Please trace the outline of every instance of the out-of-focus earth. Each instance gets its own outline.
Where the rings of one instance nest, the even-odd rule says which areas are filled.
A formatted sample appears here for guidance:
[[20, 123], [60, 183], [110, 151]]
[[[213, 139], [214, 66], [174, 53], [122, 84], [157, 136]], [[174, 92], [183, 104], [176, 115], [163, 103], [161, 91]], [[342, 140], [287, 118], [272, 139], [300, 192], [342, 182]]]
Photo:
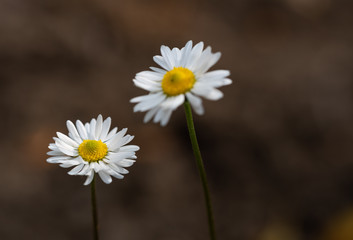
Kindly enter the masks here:
[[68, 170], [46, 162], [47, 147], [57, 131], [67, 133], [65, 121], [79, 119], [86, 122], [101, 113], [105, 117], [112, 116], [112, 126], [129, 127], [128, 133], [136, 136], [132, 143], [141, 146], [137, 161], [124, 180], [115, 180], [108, 186], [99, 180], [97, 187], [101, 239], [110, 240], [202, 240], [209, 239], [202, 190], [188, 137], [183, 109], [176, 110], [166, 128], [152, 123], [143, 124], [143, 113], [134, 113], [130, 98], [147, 93], [134, 86], [132, 80], [137, 72], [156, 66], [152, 59], [162, 45], [182, 48], [188, 40], [202, 41], [215, 52], [221, 51], [222, 57], [212, 69], [230, 69], [233, 85], [221, 88], [225, 97], [216, 102], [204, 100], [205, 116], [194, 116], [196, 128], [212, 194], [218, 239], [227, 240], [353, 240], [353, 1], [344, 0], [193, 0], [189, 1], [135, 0], [124, 1], [102, 0], [0, 0], [0, 218], [0, 239], [9, 240], [25, 239], [46, 240], [92, 239], [90, 199], [90, 188], [82, 186], [85, 178], [67, 175]]

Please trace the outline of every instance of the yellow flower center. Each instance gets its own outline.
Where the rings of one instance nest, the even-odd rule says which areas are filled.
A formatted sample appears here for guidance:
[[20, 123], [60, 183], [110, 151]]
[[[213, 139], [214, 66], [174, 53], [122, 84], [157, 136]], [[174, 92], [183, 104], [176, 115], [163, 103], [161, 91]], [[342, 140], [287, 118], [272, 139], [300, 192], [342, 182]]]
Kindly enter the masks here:
[[163, 91], [167, 96], [174, 96], [185, 93], [191, 90], [196, 80], [194, 75], [193, 72], [186, 68], [180, 67], [176, 67], [166, 73], [163, 78], [161, 83]]
[[99, 141], [93, 140], [83, 140], [83, 141], [79, 146], [78, 150], [79, 154], [85, 161], [90, 162], [96, 162], [101, 160], [106, 156], [108, 152], [108, 148], [107, 145], [100, 140]]

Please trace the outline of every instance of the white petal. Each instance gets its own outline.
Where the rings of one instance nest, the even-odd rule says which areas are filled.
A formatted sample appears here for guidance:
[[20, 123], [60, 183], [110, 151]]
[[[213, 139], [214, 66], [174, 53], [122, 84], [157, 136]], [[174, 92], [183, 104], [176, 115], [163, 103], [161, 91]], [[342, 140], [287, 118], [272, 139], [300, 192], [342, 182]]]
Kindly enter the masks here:
[[172, 69], [175, 65], [175, 62], [172, 52], [169, 47], [162, 45], [160, 50], [163, 58], [168, 67], [168, 69]]
[[[139, 103], [138, 104], [134, 106], [134, 112], [143, 111], [141, 112], [149, 110], [155, 107], [164, 101], [166, 97], [164, 94], [160, 93], [155, 93], [157, 94], [152, 94], [154, 97], [147, 100], [144, 100]], [[149, 96], [151, 95], [146, 95]]]
[[161, 126], [165, 126], [168, 122], [170, 118], [171, 114], [173, 110], [174, 109], [168, 108], [160, 108], [155, 116], [153, 120], [154, 123], [160, 122], [161, 124]]
[[164, 74], [162, 75], [164, 76], [165, 75], [167, 71], [166, 70], [155, 67], [150, 67], [150, 69], [158, 73]]
[[96, 132], [96, 123], [97, 123], [96, 119], [93, 118], [90, 123], [89, 126], [89, 132], [88, 130], [89, 139], [93, 140], [97, 140], [97, 138], [95, 134]]
[[93, 179], [94, 175], [94, 171], [92, 169], [90, 173], [89, 173], [87, 178], [85, 182], [84, 181], [84, 185], [87, 185], [91, 183]]
[[148, 111], [145, 116], [143, 122], [144, 120], [144, 124], [145, 123], [151, 120], [158, 110], [159, 108], [158, 106]]
[[81, 171], [76, 174], [78, 175], [87, 175], [91, 170], [90, 164], [85, 164]]
[[149, 84], [136, 79], [133, 80], [133, 81], [136, 86], [145, 90], [150, 91], [152, 92], [157, 91], [161, 89], [161, 86], [153, 84]]
[[77, 150], [71, 146], [65, 143], [61, 140], [60, 139], [56, 139], [55, 145], [56, 144], [60, 151], [67, 155], [72, 156], [77, 156], [78, 154]]
[[211, 71], [204, 74], [197, 80], [202, 81], [213, 81], [215, 79], [219, 79], [224, 78], [230, 75], [230, 71], [226, 70], [214, 70], [216, 71]]
[[98, 173], [100, 177], [104, 183], [109, 184], [112, 182], [112, 178], [109, 176], [111, 175], [109, 175], [103, 171], [102, 171], [98, 172]]
[[170, 70], [173, 68], [170, 68], [168, 64], [167, 64], [165, 60], [162, 56], [157, 55], [153, 57], [153, 60], [159, 65], [163, 68], [169, 71]]
[[120, 152], [126, 151], [124, 152], [130, 151], [134, 151], [134, 152], [139, 150], [140, 148], [139, 146], [135, 145], [126, 145], [128, 146], [124, 146], [120, 148]]
[[197, 77], [198, 77], [206, 72], [208, 70], [205, 70], [206, 67], [212, 59], [213, 57], [213, 55], [211, 51], [211, 47], [208, 46], [202, 53], [197, 62], [197, 65], [194, 66], [193, 71], [196, 76]]
[[127, 141], [122, 144], [123, 145], [127, 144], [128, 143], [134, 139], [134, 136], [128, 135], [126, 136], [128, 137]]
[[112, 174], [110, 175], [118, 179], [123, 179], [124, 177], [124, 176], [116, 172], [111, 171], [113, 172], [109, 173]]
[[84, 125], [89, 139], [90, 136], [90, 131], [91, 127], [90, 129], [90, 123], [85, 123], [85, 125]]
[[55, 151], [59, 151], [58, 147], [54, 144], [56, 143], [50, 143], [48, 147], [49, 149]]
[[121, 174], [128, 174], [129, 172], [128, 170], [124, 169], [124, 168], [117, 165], [113, 163], [108, 164], [108, 166], [114, 171]]
[[106, 140], [108, 140], [106, 138], [110, 128], [111, 123], [111, 119], [109, 116], [108, 118], [104, 120], [101, 133], [100, 139], [104, 142]]
[[55, 138], [55, 143], [57, 147], [58, 147], [60, 151], [64, 148], [69, 150], [72, 151], [73, 151], [77, 148], [70, 145], [61, 139], [59, 138]]
[[223, 78], [223, 86], [227, 86], [226, 85], [232, 84], [233, 81], [230, 79], [229, 78], [225, 78], [224, 80]]
[[187, 61], [185, 65], [187, 67], [185, 68], [189, 68], [192, 72], [195, 69], [198, 64], [199, 59], [201, 55], [204, 46], [203, 42], [200, 42], [194, 46]]
[[185, 99], [185, 96], [182, 94], [172, 97], [168, 97], [160, 106], [165, 109], [171, 109], [173, 110], [180, 106], [180, 105], [184, 103]]
[[75, 166], [80, 164], [80, 161], [76, 159], [72, 159], [74, 160], [66, 160], [61, 162], [63, 163], [59, 165], [60, 167], [67, 168]]
[[101, 161], [97, 162], [97, 163], [100, 167], [100, 171], [105, 171], [109, 170], [109, 168], [105, 162]]
[[154, 82], [155, 81], [161, 81], [163, 78], [164, 74], [158, 72], [148, 71], [143, 71], [136, 74], [136, 79], [143, 79], [141, 80], [147, 79]]
[[207, 62], [206, 66], [205, 66], [203, 71], [205, 71], [205, 72], [209, 70], [209, 68], [213, 66], [216, 62], [218, 62], [221, 56], [221, 53], [219, 52], [215, 53], [212, 56], [212, 57], [209, 62]]
[[[159, 87], [163, 78], [164, 77], [160, 75], [158, 78], [158, 80], [156, 76], [150, 76], [146, 74], [137, 74], [134, 79], [134, 80], [143, 84], [145, 84], [149, 86]], [[157, 74], [156, 72], [155, 74]]]
[[232, 80], [227, 78], [222, 78], [224, 79], [215, 79], [211, 81], [201, 81], [199, 82], [206, 83], [210, 86], [216, 88], [228, 85], [232, 83]]
[[203, 97], [210, 100], [218, 100], [223, 97], [223, 93], [217, 89], [214, 88], [205, 84], [202, 84], [198, 82], [196, 83], [195, 84], [193, 90], [192, 88], [192, 93]]
[[112, 129], [108, 134], [105, 141], [107, 142], [109, 140], [115, 135], [118, 129], [117, 127], [116, 127]]
[[134, 152], [118, 152], [116, 153], [110, 154], [108, 158], [109, 160], [110, 161], [115, 163], [127, 158], [132, 158], [136, 155], [135, 154]]
[[190, 41], [192, 40], [188, 41], [184, 48], [181, 49], [181, 53], [180, 66], [185, 67], [191, 51], [192, 49], [192, 41]]
[[156, 123], [160, 122], [160, 121], [163, 117], [165, 113], [165, 109], [163, 108], [159, 108], [155, 116], [154, 117], [153, 122]]
[[47, 155], [54, 156], [60, 156], [64, 155], [64, 153], [60, 151], [51, 151], [47, 152]]
[[77, 148], [79, 145], [79, 144], [67, 136], [59, 132], [57, 132], [57, 135], [59, 138], [60, 139], [67, 144], [73, 147]]
[[81, 164], [77, 166], [67, 173], [70, 175], [75, 175], [79, 172], [81, 171], [84, 166], [84, 164]]
[[118, 148], [119, 148], [124, 145], [131, 141], [134, 137], [134, 136], [127, 135], [122, 138], [121, 139], [114, 150], [113, 151]]
[[172, 109], [169, 109], [165, 110], [165, 112], [161, 120], [161, 126], [166, 126], [169, 121], [171, 115], [173, 111]]
[[204, 114], [204, 109], [202, 103], [202, 99], [196, 96], [191, 93], [186, 93], [186, 96], [192, 107], [195, 112], [200, 115]]
[[93, 168], [95, 172], [98, 172], [102, 170], [101, 166], [96, 162], [92, 162], [91, 164], [90, 162], [90, 167], [92, 170]]
[[66, 160], [71, 160], [72, 158], [73, 157], [65, 156], [52, 156], [54, 157], [49, 157], [46, 161], [49, 163], [61, 163]]
[[181, 62], [181, 51], [177, 48], [173, 48], [172, 51], [174, 59], [175, 65], [174, 63], [174, 67], [181, 67], [180, 60]]
[[151, 93], [147, 95], [144, 95], [133, 98], [129, 101], [132, 103], [135, 103], [145, 101], [149, 101], [149, 100], [157, 98], [164, 95], [162, 92], [159, 92], [155, 93]]
[[198, 78], [198, 82], [206, 84], [212, 87], [219, 87], [231, 84], [232, 82], [232, 80], [228, 78], [224, 78], [229, 75], [229, 71], [225, 70], [215, 70], [217, 71], [212, 71], [202, 75], [202, 76]]
[[65, 162], [59, 165], [59, 166], [63, 168], [68, 168], [78, 165], [72, 162]]
[[203, 53], [201, 57], [200, 56], [201, 62], [199, 62], [199, 63], [194, 70], [196, 75], [202, 74], [208, 71], [210, 67], [211, 67], [220, 59], [221, 55], [221, 53], [219, 52], [213, 54], [212, 52], [211, 54], [211, 49], [209, 46]]
[[108, 147], [110, 151], [115, 151], [117, 150], [122, 146], [126, 144], [131, 141], [134, 137], [129, 135], [127, 135], [121, 138], [120, 137], [115, 141], [110, 143]]
[[79, 120], [76, 121], [76, 126], [79, 134], [80, 134], [81, 139], [88, 139], [88, 135], [86, 130], [83, 124], [83, 123]]
[[118, 161], [115, 163], [123, 167], [128, 167], [132, 166], [135, 162], [135, 160], [125, 159]]
[[109, 150], [112, 151], [118, 146], [122, 138], [126, 133], [127, 132], [127, 128], [125, 128], [120, 131], [106, 143], [108, 147]]
[[102, 130], [103, 120], [102, 115], [100, 114], [97, 119], [97, 120], [95, 128], [95, 139], [98, 140], [100, 139], [101, 134]]
[[82, 140], [75, 126], [72, 122], [68, 120], [66, 123], [68, 129], [70, 134], [73, 139], [74, 140], [78, 143], [81, 143], [82, 141]]

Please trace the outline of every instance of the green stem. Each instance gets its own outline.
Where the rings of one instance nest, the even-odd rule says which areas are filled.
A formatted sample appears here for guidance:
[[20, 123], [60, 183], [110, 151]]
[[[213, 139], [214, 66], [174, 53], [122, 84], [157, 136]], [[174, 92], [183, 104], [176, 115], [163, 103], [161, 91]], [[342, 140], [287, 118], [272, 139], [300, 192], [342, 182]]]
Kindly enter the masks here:
[[[98, 233], [98, 224], [97, 207], [96, 201], [95, 184], [95, 175], [91, 183], [91, 200], [92, 208], [93, 226], [93, 232], [94, 240], [99, 240]], [[95, 174], [94, 172], [93, 174]]]
[[199, 147], [196, 135], [190, 104], [188, 101], [185, 101], [184, 106], [187, 123], [189, 133], [193, 150], [197, 166], [201, 180], [203, 188], [204, 196], [206, 204], [206, 208], [208, 217], [208, 221], [210, 237], [211, 240], [215, 240], [216, 238], [214, 223], [214, 219], [212, 211], [212, 207], [208, 185], [206, 174]]

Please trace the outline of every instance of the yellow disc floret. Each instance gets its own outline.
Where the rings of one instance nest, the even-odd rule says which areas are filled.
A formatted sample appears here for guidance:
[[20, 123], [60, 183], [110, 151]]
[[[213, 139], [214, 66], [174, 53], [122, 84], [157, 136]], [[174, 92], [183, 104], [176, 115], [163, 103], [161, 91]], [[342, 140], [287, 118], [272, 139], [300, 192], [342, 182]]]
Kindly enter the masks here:
[[107, 145], [100, 140], [99, 141], [95, 140], [83, 140], [83, 141], [79, 146], [78, 150], [79, 154], [85, 161], [90, 162], [96, 162], [101, 160], [106, 156], [108, 152], [108, 148]]
[[194, 75], [193, 72], [186, 68], [180, 67], [174, 67], [173, 69], [167, 72], [164, 76], [161, 84], [162, 86], [163, 92], [168, 96], [174, 96], [185, 93], [191, 90], [196, 80]]

